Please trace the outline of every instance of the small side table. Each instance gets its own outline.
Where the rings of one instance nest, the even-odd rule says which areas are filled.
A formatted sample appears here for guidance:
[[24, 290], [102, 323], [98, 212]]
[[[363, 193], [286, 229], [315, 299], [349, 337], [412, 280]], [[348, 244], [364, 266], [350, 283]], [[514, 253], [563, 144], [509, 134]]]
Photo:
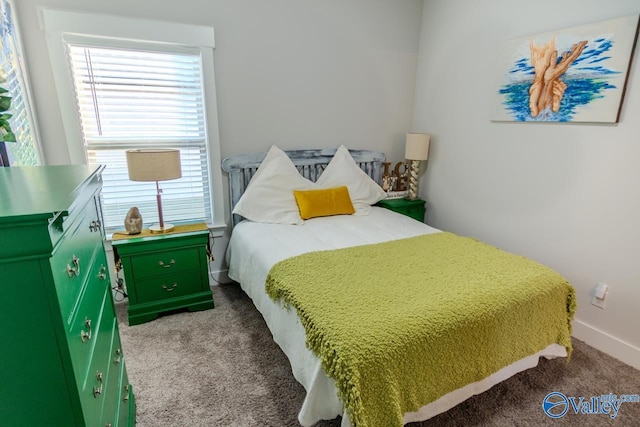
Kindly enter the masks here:
[[425, 201], [420, 199], [410, 200], [403, 198], [397, 198], [393, 199], [384, 199], [379, 201], [377, 205], [412, 218], [420, 222], [424, 222], [425, 210]]
[[112, 245], [117, 266], [121, 263], [123, 270], [129, 299], [128, 312], [129, 325], [134, 325], [150, 321], [157, 318], [159, 313], [185, 308], [191, 311], [203, 310], [215, 307], [208, 277], [209, 230], [205, 223], [200, 224], [177, 225], [171, 232], [159, 234], [151, 234], [147, 228], [140, 234], [131, 236], [115, 233], [112, 238]]

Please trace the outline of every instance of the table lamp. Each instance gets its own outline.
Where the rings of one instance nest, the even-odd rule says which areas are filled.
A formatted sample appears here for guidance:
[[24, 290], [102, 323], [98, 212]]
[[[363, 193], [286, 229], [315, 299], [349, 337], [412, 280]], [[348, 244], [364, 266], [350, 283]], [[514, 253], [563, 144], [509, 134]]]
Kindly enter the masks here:
[[418, 198], [418, 178], [420, 162], [428, 159], [430, 135], [428, 134], [416, 133], [410, 133], [406, 135], [405, 150], [405, 159], [409, 160], [410, 164], [408, 180], [408, 188], [407, 199], [414, 200]]
[[167, 232], [173, 229], [174, 225], [164, 223], [161, 196], [162, 191], [159, 186], [158, 182], [168, 180], [177, 179], [181, 177], [180, 151], [176, 149], [137, 149], [126, 151], [126, 158], [127, 162], [129, 179], [133, 181], [141, 181], [148, 182], [155, 181], [157, 193], [156, 197], [158, 210], [159, 224], [150, 227], [151, 233], [162, 233]]

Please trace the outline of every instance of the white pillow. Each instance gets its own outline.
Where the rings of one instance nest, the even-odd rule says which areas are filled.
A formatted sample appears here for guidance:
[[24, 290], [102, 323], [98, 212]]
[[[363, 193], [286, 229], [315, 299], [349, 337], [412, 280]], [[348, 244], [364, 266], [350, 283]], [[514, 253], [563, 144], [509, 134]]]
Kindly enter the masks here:
[[337, 150], [333, 158], [329, 163], [316, 183], [321, 187], [330, 187], [347, 186], [353, 204], [356, 210], [356, 215], [365, 215], [369, 214], [372, 205], [387, 196], [383, 189], [364, 172], [356, 163], [345, 146], [341, 145]]
[[234, 213], [256, 222], [284, 224], [294, 224], [298, 225], [304, 222], [300, 216], [298, 207], [294, 197], [293, 190], [305, 190], [318, 188], [315, 184], [302, 176], [298, 171], [293, 163], [284, 151], [273, 145], [249, 183], [243, 194], [233, 210]]

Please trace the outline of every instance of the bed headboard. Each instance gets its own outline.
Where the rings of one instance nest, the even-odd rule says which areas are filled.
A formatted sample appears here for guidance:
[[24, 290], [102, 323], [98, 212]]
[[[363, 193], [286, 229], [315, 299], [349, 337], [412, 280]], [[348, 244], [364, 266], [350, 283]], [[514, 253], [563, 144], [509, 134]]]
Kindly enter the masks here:
[[[250, 180], [268, 152], [260, 152], [238, 155], [226, 158], [222, 162], [222, 169], [229, 174], [230, 205], [232, 210], [244, 192]], [[331, 160], [337, 149], [332, 148], [328, 149], [290, 150], [284, 151], [304, 177], [314, 182], [318, 179], [324, 169]], [[381, 185], [382, 177], [382, 164], [385, 160], [384, 153], [366, 150], [349, 150], [350, 154], [358, 165], [377, 183]], [[237, 215], [233, 215], [232, 224], [236, 224], [243, 219]]]

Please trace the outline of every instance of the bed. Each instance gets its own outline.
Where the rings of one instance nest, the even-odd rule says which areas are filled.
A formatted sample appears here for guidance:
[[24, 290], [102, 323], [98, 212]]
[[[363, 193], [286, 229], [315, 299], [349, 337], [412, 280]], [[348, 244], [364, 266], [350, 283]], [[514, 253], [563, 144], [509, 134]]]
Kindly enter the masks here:
[[[571, 349], [570, 334], [575, 302], [572, 287], [558, 274], [538, 264], [474, 240], [447, 233], [370, 203], [375, 197], [356, 187], [366, 180], [380, 183], [383, 153], [344, 148], [279, 152], [278, 161], [272, 162], [274, 147], [268, 152], [226, 158], [221, 167], [229, 174], [231, 203], [234, 208], [233, 229], [226, 255], [230, 278], [239, 283], [261, 313], [276, 342], [289, 359], [294, 377], [303, 385], [307, 393], [297, 421], [308, 427], [323, 419], [342, 417], [342, 425], [392, 426], [428, 419], [522, 371], [536, 366], [540, 357], [552, 358], [569, 356]], [[322, 216], [296, 222], [296, 204], [275, 215], [262, 205], [257, 220], [245, 220], [251, 209], [241, 210], [244, 192], [256, 191], [270, 202], [289, 190], [283, 187], [324, 187], [341, 183], [350, 184], [355, 213], [348, 215]], [[474, 264], [483, 272], [487, 264], [493, 269], [485, 274], [495, 283], [502, 282], [499, 263], [494, 269], [491, 259], [505, 257], [505, 278], [516, 263], [525, 262], [535, 272], [519, 290], [491, 295], [482, 287], [479, 298], [490, 302], [478, 310], [465, 308], [478, 276]], [[438, 304], [422, 303], [416, 295], [423, 288], [413, 276], [405, 276], [403, 271], [418, 270], [418, 276], [431, 276], [437, 264], [445, 271], [451, 263], [441, 256], [450, 250], [455, 264], [460, 258], [458, 243], [480, 250], [460, 273], [457, 268], [446, 273], [448, 284], [425, 292]], [[448, 316], [452, 311], [456, 326], [446, 332], [428, 333], [422, 318]], [[512, 325], [504, 325], [493, 302], [521, 314], [507, 323], [520, 323], [518, 333], [509, 332]], [[345, 317], [348, 331], [341, 335], [332, 329], [331, 310]], [[343, 296], [355, 300], [371, 298], [365, 308], [339, 309]], [[368, 259], [362, 284], [350, 273], [361, 259]], [[376, 332], [380, 323], [403, 324], [401, 331]], [[273, 178], [267, 173], [266, 159], [273, 170], [289, 169], [284, 175]], [[367, 348], [364, 353], [376, 355], [368, 358], [351, 350], [366, 345], [380, 346]], [[318, 254], [328, 257], [310, 274]], [[310, 289], [309, 294], [290, 294], [305, 286]], [[396, 306], [402, 320], [395, 319], [396, 313], [386, 306]], [[272, 223], [291, 214], [291, 220]], [[363, 341], [348, 342], [354, 334]], [[537, 284], [537, 277], [552, 284]], [[297, 182], [291, 171], [303, 178]], [[444, 283], [442, 277], [432, 279]]]

